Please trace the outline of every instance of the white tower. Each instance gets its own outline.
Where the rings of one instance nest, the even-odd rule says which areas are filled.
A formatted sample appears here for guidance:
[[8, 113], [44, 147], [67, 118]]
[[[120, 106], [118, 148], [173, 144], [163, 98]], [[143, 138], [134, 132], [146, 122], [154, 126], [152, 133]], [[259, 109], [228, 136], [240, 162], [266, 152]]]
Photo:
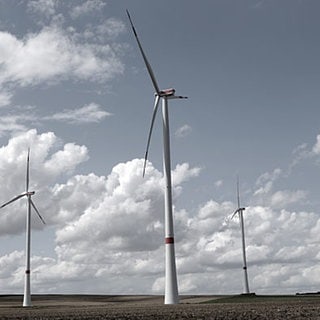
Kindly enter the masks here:
[[30, 273], [30, 264], [31, 242], [31, 207], [34, 209], [43, 224], [46, 224], [35, 205], [31, 198], [35, 193], [35, 191], [29, 191], [29, 158], [30, 150], [28, 149], [27, 161], [26, 184], [26, 192], [17, 196], [11, 200], [0, 206], [2, 208], [15, 201], [23, 197], [27, 196], [27, 206], [26, 229], [26, 253], [25, 251], [26, 258], [25, 275], [24, 294], [23, 303], [23, 307], [28, 307], [32, 306], [31, 301], [31, 296]]
[[126, 11], [134, 34], [148, 72], [155, 90], [155, 100], [154, 107], [148, 139], [143, 170], [143, 177], [145, 173], [146, 164], [153, 127], [160, 100], [162, 99], [163, 132], [163, 161], [165, 184], [165, 260], [165, 304], [178, 304], [179, 302], [175, 257], [174, 236], [172, 194], [171, 172], [170, 153], [170, 139], [169, 128], [168, 105], [168, 99], [185, 99], [186, 97], [175, 95], [175, 90], [171, 88], [170, 89], [160, 90], [151, 67], [143, 50], [130, 16], [129, 12]]
[[244, 294], [250, 294], [249, 286], [247, 269], [246, 252], [245, 236], [244, 223], [243, 212], [245, 209], [244, 207], [240, 208], [240, 202], [239, 183], [239, 179], [237, 176], [237, 198], [238, 206], [237, 210], [233, 213], [232, 219], [238, 212], [239, 216], [241, 230], [242, 244], [243, 268], [244, 276]]

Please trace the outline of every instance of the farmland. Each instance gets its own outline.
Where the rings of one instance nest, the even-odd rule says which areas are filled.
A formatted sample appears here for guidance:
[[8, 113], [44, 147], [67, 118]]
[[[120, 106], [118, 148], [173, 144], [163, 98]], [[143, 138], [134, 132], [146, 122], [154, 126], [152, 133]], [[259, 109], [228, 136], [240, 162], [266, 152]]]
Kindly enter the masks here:
[[33, 308], [21, 308], [22, 297], [18, 295], [1, 295], [0, 300], [0, 319], [37, 319], [41, 320], [50, 319], [93, 319], [97, 320], [108, 319], [179, 319], [282, 319], [320, 319], [320, 299], [319, 295], [295, 296], [254, 296], [250, 297], [244, 296], [182, 296], [180, 305], [163, 305], [163, 296], [138, 295], [126, 296], [96, 295], [33, 295]]

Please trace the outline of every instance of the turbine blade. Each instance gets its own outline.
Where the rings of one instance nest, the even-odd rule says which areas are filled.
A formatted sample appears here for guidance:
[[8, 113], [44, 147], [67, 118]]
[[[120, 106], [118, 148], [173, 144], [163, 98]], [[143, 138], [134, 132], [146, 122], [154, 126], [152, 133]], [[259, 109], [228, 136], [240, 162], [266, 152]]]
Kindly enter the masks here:
[[237, 174], [237, 195], [238, 209], [240, 208], [240, 199], [239, 184], [239, 177]]
[[155, 90], [158, 95], [160, 94], [160, 90], [158, 85], [156, 81], [156, 79], [150, 64], [147, 59], [140, 42], [136, 31], [132, 21], [128, 10], [126, 10], [131, 26], [135, 37], [141, 53], [145, 64], [149, 74]]
[[28, 192], [29, 188], [29, 162], [30, 148], [28, 148], [27, 162], [27, 166], [26, 181], [26, 192]]
[[145, 156], [144, 160], [143, 175], [144, 178], [145, 173], [147, 158], [148, 158], [148, 154], [151, 138], [152, 133], [155, 119], [156, 114], [158, 109], [160, 98], [158, 95], [156, 95], [155, 100], [152, 117], [151, 124], [149, 132], [147, 144]]
[[231, 218], [231, 221], [233, 219], [235, 215], [239, 212], [239, 209], [237, 209], [233, 214]]
[[0, 208], [2, 208], [15, 201], [27, 195], [28, 194], [24, 193], [20, 195], [19, 195], [7, 202], [0, 206]]
[[38, 216], [44, 225], [45, 224], [46, 224], [44, 220], [40, 214], [34, 203], [30, 197], [29, 200], [30, 198], [30, 202], [32, 206], [36, 212]]

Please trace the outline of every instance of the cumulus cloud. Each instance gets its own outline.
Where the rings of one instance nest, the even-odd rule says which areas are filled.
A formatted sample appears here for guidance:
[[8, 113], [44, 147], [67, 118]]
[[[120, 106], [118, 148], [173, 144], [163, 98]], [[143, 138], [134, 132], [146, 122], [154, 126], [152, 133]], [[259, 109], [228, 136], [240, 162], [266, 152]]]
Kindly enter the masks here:
[[[279, 292], [279, 286], [276, 290], [279, 280], [282, 292], [289, 292], [293, 290], [299, 290], [292, 277], [301, 277], [298, 270], [302, 270], [311, 264], [318, 264], [318, 258], [316, 258], [315, 233], [309, 233], [318, 224], [319, 218], [314, 212], [292, 212], [284, 210], [277, 211], [269, 208], [256, 206], [247, 208], [245, 212], [245, 225], [250, 282], [252, 289], [261, 292]], [[240, 226], [238, 220], [226, 220], [225, 217], [233, 211], [235, 205], [227, 202], [220, 204], [214, 201], [210, 201], [200, 208], [198, 214], [188, 219], [189, 233], [193, 235], [187, 239], [191, 242], [187, 247], [184, 243], [181, 249], [177, 243], [179, 255], [178, 264], [182, 282], [187, 281], [193, 292], [198, 290], [202, 292], [238, 292], [242, 290], [242, 284], [238, 277], [242, 274], [242, 255]], [[202, 277], [210, 280], [206, 284]], [[278, 273], [280, 268], [282, 272]]]
[[14, 269], [12, 269], [12, 265], [21, 266], [24, 258], [24, 252], [14, 251], [9, 254], [0, 257], [0, 279], [8, 278], [12, 276], [12, 273], [14, 273]]
[[[56, 248], [57, 258], [33, 257], [35, 286], [41, 290], [65, 291], [69, 283], [81, 291], [85, 287], [86, 292], [106, 292], [105, 284], [109, 293], [135, 293], [140, 292], [163, 293], [164, 285], [164, 267], [163, 225], [159, 220], [159, 226], [150, 233], [147, 222], [158, 220], [155, 215], [148, 216], [143, 213], [134, 218], [133, 210], [141, 211], [141, 206], [135, 206], [130, 210], [121, 211], [116, 215], [113, 209], [106, 211], [105, 201], [101, 198], [96, 203], [95, 215], [88, 209], [81, 215], [76, 215], [58, 229]], [[249, 207], [245, 213], [245, 218], [249, 280], [252, 291], [263, 293], [274, 293], [297, 292], [301, 287], [314, 288], [320, 283], [313, 277], [318, 272], [317, 241], [319, 240], [315, 226], [320, 224], [318, 216], [314, 213], [302, 212], [276, 211], [262, 207]], [[242, 291], [242, 259], [240, 226], [237, 220], [225, 222], [225, 217], [234, 209], [234, 204], [228, 202], [222, 203], [210, 201], [201, 207], [196, 215], [192, 216], [186, 212], [176, 215], [176, 222], [184, 228], [184, 232], [176, 228], [176, 246], [179, 287], [181, 293], [233, 293]], [[15, 283], [21, 283], [18, 270], [11, 277], [16, 279]], [[12, 263], [23, 263], [18, 253], [15, 259]], [[11, 265], [7, 256], [4, 260]], [[99, 206], [101, 200], [103, 205]], [[126, 207], [124, 203], [122, 210]], [[87, 217], [92, 214], [92, 218]]]
[[[67, 174], [73, 170], [80, 163], [87, 160], [88, 156], [86, 147], [76, 145], [72, 143], [65, 144], [62, 150], [55, 151], [61, 141], [51, 132], [39, 134], [33, 129], [15, 136], [10, 139], [7, 145], [0, 148], [0, 176], [2, 181], [5, 181], [1, 189], [1, 203], [5, 202], [17, 195], [25, 191], [26, 160], [28, 147], [31, 147], [30, 164], [30, 188], [34, 189], [42, 195], [41, 199], [36, 199], [37, 206], [41, 213], [47, 210], [43, 210], [50, 201], [51, 196], [49, 186], [62, 174]], [[25, 210], [25, 201], [22, 199], [3, 209], [3, 213], [0, 217], [1, 224], [0, 228], [2, 235], [19, 233], [24, 230]], [[16, 214], [5, 214], [14, 210]], [[44, 218], [50, 222], [51, 218], [47, 219], [46, 214], [44, 214]], [[39, 225], [36, 227], [43, 227]]]
[[[34, 255], [32, 259], [32, 271], [33, 287], [35, 292], [71, 292], [80, 292], [107, 293], [163, 293], [164, 283], [163, 176], [149, 161], [145, 178], [140, 177], [144, 159], [135, 159], [115, 165], [107, 176], [99, 176], [93, 173], [86, 175], [63, 175], [68, 171], [74, 170], [79, 163], [89, 158], [87, 148], [69, 142], [63, 143], [51, 132], [39, 134], [34, 129], [11, 138], [6, 146], [0, 148], [0, 176], [6, 183], [2, 185], [1, 199], [5, 200], [20, 187], [24, 192], [26, 146], [31, 144], [31, 186], [37, 191], [35, 200], [49, 227], [54, 229], [55, 241], [55, 257]], [[247, 207], [244, 213], [249, 279], [252, 291], [263, 293], [290, 293], [298, 291], [303, 287], [312, 290], [320, 284], [318, 280], [320, 256], [317, 251], [320, 238], [320, 216], [314, 212], [288, 210], [280, 208], [283, 201], [297, 202], [306, 196], [302, 191], [273, 191], [274, 206], [255, 205]], [[241, 232], [238, 218], [229, 219], [236, 207], [235, 202], [210, 199], [192, 211], [175, 207], [174, 212], [177, 263], [180, 293], [233, 293], [242, 291], [242, 263]], [[0, 282], [3, 292], [17, 292], [23, 285], [23, 252], [12, 251], [0, 257]], [[0, 235], [20, 234], [24, 230], [25, 206], [17, 204], [12, 215], [0, 214]], [[173, 188], [174, 200], [181, 194], [181, 184], [197, 176], [201, 170], [186, 164], [179, 164], [173, 171], [174, 183]], [[267, 182], [276, 178], [281, 172], [275, 171], [258, 179], [262, 186]], [[44, 227], [39, 224], [33, 224], [33, 229]]]
[[10, 283], [10, 288], [13, 292], [17, 292], [21, 291], [21, 285], [23, 282], [23, 276], [24, 270], [23, 266], [24, 260], [24, 253], [20, 251], [14, 251], [0, 257], [0, 264], [1, 268], [0, 275], [0, 284], [2, 288], [6, 288], [8, 280]]
[[188, 163], [184, 163], [182, 164], [178, 164], [173, 172], [172, 177], [173, 184], [178, 185], [179, 185], [183, 182], [189, 180], [190, 178], [198, 176], [201, 170], [202, 169], [198, 167], [190, 168], [190, 166]]
[[293, 204], [305, 199], [306, 197], [306, 191], [301, 190], [293, 191], [285, 190], [281, 190], [276, 192], [271, 196], [271, 205], [274, 207], [284, 207], [289, 204]]
[[[145, 179], [141, 175], [141, 169], [143, 165], [143, 159], [136, 159], [125, 163], [119, 164], [115, 166], [105, 182], [105, 187], [103, 195], [100, 194], [100, 203], [95, 203], [94, 207], [87, 208], [81, 217], [76, 221], [57, 232], [57, 241], [65, 244], [64, 251], [67, 255], [67, 250], [73, 251], [84, 238], [84, 234], [88, 233], [92, 234], [92, 242], [100, 241], [104, 250], [113, 251], [147, 251], [156, 249], [162, 244], [161, 237], [163, 233], [163, 189], [162, 176], [160, 172], [153, 168], [151, 173], [150, 167]], [[86, 240], [82, 245], [83, 254], [92, 244]]]
[[0, 32], [0, 60], [2, 72], [2, 81], [10, 81], [17, 82], [23, 86], [37, 84], [44, 80], [51, 81], [70, 79], [76, 79], [94, 81], [105, 81], [123, 72], [123, 65], [112, 49], [108, 44], [103, 46], [83, 44], [75, 42], [69, 34], [56, 27], [46, 27], [36, 34], [30, 34], [21, 40], [6, 32]]
[[[84, 261], [90, 261], [90, 265], [85, 269], [92, 275], [93, 264], [96, 269], [95, 276], [101, 279], [109, 278], [108, 283], [112, 283], [110, 290], [116, 290], [115, 275], [120, 273], [123, 280], [130, 282], [129, 276], [133, 279], [138, 276], [139, 280], [138, 290], [136, 282], [133, 286], [133, 292], [141, 291], [146, 292], [159, 292], [164, 269], [163, 260], [164, 256], [163, 245], [164, 232], [163, 227], [163, 175], [148, 162], [148, 170], [144, 179], [140, 174], [144, 159], [135, 159], [130, 161], [116, 165], [107, 177], [87, 176], [78, 176], [72, 179], [66, 184], [55, 186], [55, 199], [65, 199], [59, 210], [65, 217], [66, 224], [60, 226], [56, 233], [56, 252], [60, 260], [67, 261], [72, 264], [80, 264]], [[178, 254], [185, 259], [190, 253], [187, 249], [188, 245], [193, 246], [194, 242], [188, 239], [192, 220], [184, 210], [175, 211], [177, 242], [184, 242], [184, 249]], [[177, 177], [173, 190], [174, 194], [179, 194], [180, 183], [184, 182], [198, 174], [199, 169], [191, 168], [187, 163], [176, 167], [173, 171], [173, 176]], [[219, 204], [216, 204], [215, 211], [204, 214], [205, 208], [200, 214], [213, 217], [215, 212], [221, 213]], [[225, 213], [233, 209], [231, 203], [222, 204]], [[77, 209], [72, 207], [72, 203], [78, 203]], [[210, 224], [209, 220], [203, 224], [209, 228]], [[97, 282], [91, 279], [91, 287]], [[127, 288], [123, 288], [124, 292], [132, 292]], [[74, 189], [76, 185], [81, 187]]]
[[[141, 172], [144, 160], [136, 159], [116, 165], [107, 177], [93, 174], [72, 176], [64, 183], [55, 182], [61, 174], [73, 169], [80, 163], [88, 158], [87, 149], [68, 142], [61, 147], [61, 141], [51, 132], [39, 134], [35, 129], [11, 138], [6, 146], [0, 148], [0, 175], [7, 185], [2, 188], [1, 198], [5, 201], [8, 197], [24, 191], [27, 146], [31, 145], [30, 188], [36, 190], [35, 201], [38, 208], [46, 220], [48, 226], [55, 226], [55, 258], [34, 256], [32, 260], [34, 284], [38, 290], [67, 290], [65, 284], [79, 281], [79, 285], [83, 285], [93, 292], [101, 288], [101, 279], [110, 278], [111, 290], [119, 290], [118, 277], [109, 275], [123, 274], [128, 284], [131, 276], [141, 278], [139, 290], [150, 291], [154, 280], [163, 272], [163, 187], [163, 178], [161, 173], [149, 164], [146, 176], [142, 179]], [[25, 203], [14, 203], [14, 215], [3, 213], [1, 217], [1, 236], [24, 232], [25, 210]], [[198, 171], [186, 164], [174, 168], [173, 173], [177, 178], [173, 190], [174, 194], [179, 193], [179, 184], [196, 175]], [[23, 263], [19, 262], [20, 266], [12, 269], [17, 271], [9, 277], [13, 283], [22, 285], [23, 277]], [[177, 217], [177, 231], [182, 228], [185, 214], [178, 212]], [[38, 229], [44, 227], [36, 223], [32, 227]], [[136, 292], [137, 288], [133, 285], [131, 291]], [[58, 280], [64, 278], [64, 285]], [[21, 191], [16, 188], [21, 184]], [[18, 262], [12, 259], [12, 264]], [[60, 282], [60, 285], [51, 283]], [[12, 284], [11, 290], [15, 290]]]

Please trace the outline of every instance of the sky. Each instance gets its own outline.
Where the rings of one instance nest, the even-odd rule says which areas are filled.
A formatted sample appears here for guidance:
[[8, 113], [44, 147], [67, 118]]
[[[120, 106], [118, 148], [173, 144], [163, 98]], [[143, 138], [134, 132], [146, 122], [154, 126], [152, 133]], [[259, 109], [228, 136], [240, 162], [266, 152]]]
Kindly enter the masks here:
[[[184, 294], [214, 294], [241, 293], [243, 289], [241, 239], [239, 220], [231, 217], [237, 207], [236, 180], [239, 175], [241, 203], [246, 209], [244, 213], [250, 291], [262, 294], [320, 291], [320, 203], [318, 194], [320, 175], [320, 67], [319, 18], [320, 2], [316, 0], [166, 0], [160, 1], [138, 0], [80, 0], [76, 1], [42, 0], [0, 0], [0, 202], [4, 203], [25, 190], [26, 158], [30, 146], [30, 189], [37, 191], [32, 198], [47, 224], [42, 225], [34, 211], [32, 217], [32, 255], [31, 280], [34, 293], [164, 294], [164, 212], [162, 161], [162, 127], [160, 114], [156, 119], [145, 177], [142, 177], [143, 161], [154, 101], [154, 90], [131, 30], [125, 9], [129, 10], [142, 44], [161, 88], [175, 87], [177, 95], [189, 96], [187, 100], [171, 100], [169, 106], [175, 230], [175, 244], [179, 293]], [[23, 293], [26, 199], [20, 200], [0, 210], [0, 294]]]

